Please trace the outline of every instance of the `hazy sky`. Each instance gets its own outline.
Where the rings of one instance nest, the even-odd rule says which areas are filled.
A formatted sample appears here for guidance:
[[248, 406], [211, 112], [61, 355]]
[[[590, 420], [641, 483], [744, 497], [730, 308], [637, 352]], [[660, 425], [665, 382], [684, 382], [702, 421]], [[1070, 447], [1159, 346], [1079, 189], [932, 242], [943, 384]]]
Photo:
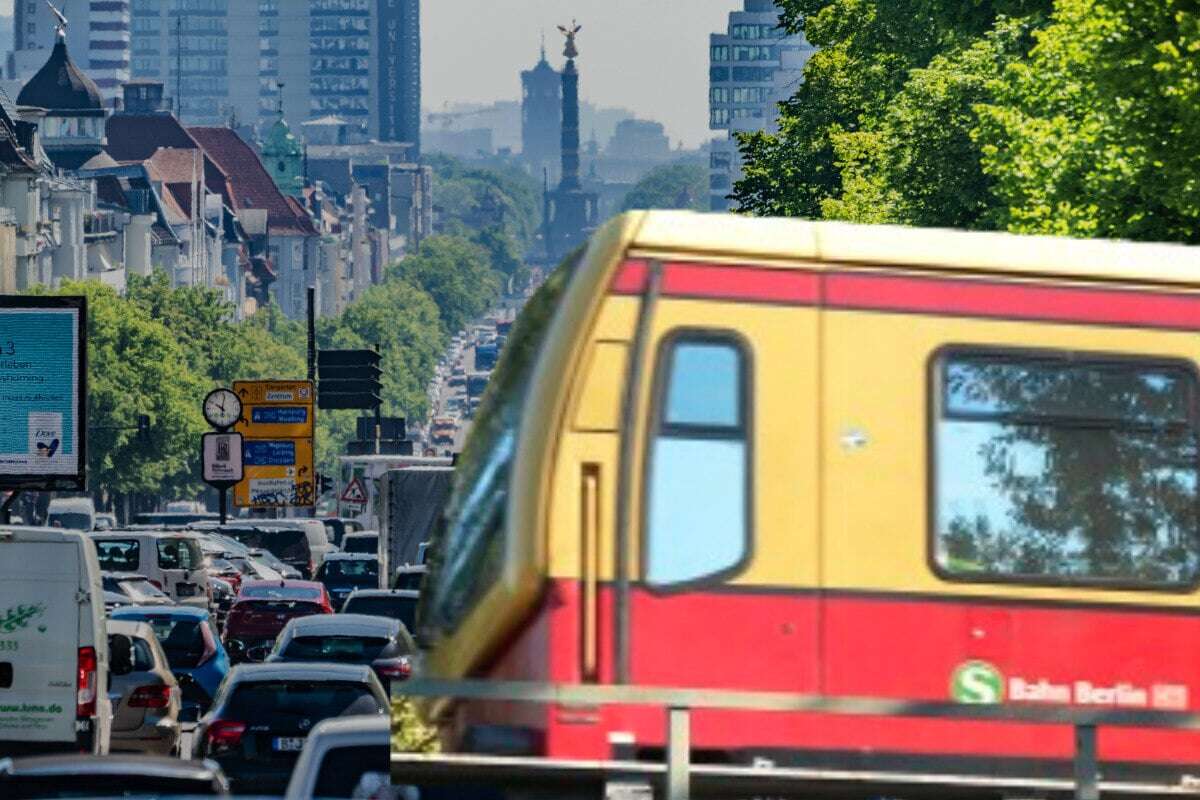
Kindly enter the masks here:
[[[437, 111], [446, 103], [517, 99], [520, 95], [519, 71], [536, 63], [540, 32], [545, 29], [549, 59], [556, 68], [562, 67], [562, 38], [555, 26], [576, 17], [583, 26], [579, 39], [582, 98], [599, 105], [627, 107], [642, 117], [663, 121], [671, 138], [693, 147], [713, 135], [707, 129], [708, 33], [724, 29], [728, 12], [743, 5], [739, 0], [421, 0], [423, 20], [423, 106]], [[0, 0], [0, 13], [11, 14], [13, 0]]]
[[715, 135], [707, 129], [708, 34], [725, 29], [728, 11], [743, 7], [740, 0], [422, 0], [423, 54], [423, 105], [432, 111], [457, 101], [483, 102], [520, 98], [519, 72], [537, 62], [540, 31], [545, 29], [549, 59], [556, 68], [562, 67], [562, 36], [555, 27], [575, 17], [584, 28], [578, 38], [581, 97], [599, 105], [627, 107], [642, 117], [664, 122], [673, 144], [680, 139], [692, 147]]

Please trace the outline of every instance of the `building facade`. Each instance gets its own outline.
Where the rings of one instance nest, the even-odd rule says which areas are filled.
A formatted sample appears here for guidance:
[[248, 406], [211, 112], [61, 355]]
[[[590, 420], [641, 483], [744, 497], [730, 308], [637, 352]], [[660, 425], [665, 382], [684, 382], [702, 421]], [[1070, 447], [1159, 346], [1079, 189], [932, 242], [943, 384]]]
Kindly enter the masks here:
[[256, 126], [263, 132], [275, 123], [280, 105], [290, 127], [297, 132], [306, 121], [334, 114], [382, 141], [404, 141], [419, 145], [420, 73], [419, 0], [132, 0], [132, 77], [163, 81], [172, 107], [189, 124]]
[[521, 139], [522, 157], [527, 169], [537, 178], [547, 174], [550, 180], [557, 180], [562, 128], [562, 75], [549, 64], [543, 46], [540, 61], [530, 70], [522, 71]]
[[710, 208], [715, 211], [728, 210], [728, 197], [734, 183], [741, 178], [741, 163], [735, 135], [740, 132], [764, 130], [774, 132], [778, 130], [778, 103], [791, 96], [802, 79], [804, 66], [815, 50], [801, 35], [788, 35], [778, 28], [779, 9], [772, 0], [743, 0], [743, 10], [730, 12], [726, 32], [710, 34], [710, 129], [727, 132], [725, 136], [714, 139], [710, 155]]
[[[75, 0], [69, 4], [57, 3], [59, 7], [65, 7], [70, 23], [67, 28], [67, 45], [99, 89], [107, 105], [112, 106], [121, 94], [121, 85], [131, 77], [131, 0]], [[10, 78], [24, 82], [33, 76], [44, 64], [55, 41], [57, 22], [45, 0], [14, 0], [14, 47], [9, 57], [8, 72]]]

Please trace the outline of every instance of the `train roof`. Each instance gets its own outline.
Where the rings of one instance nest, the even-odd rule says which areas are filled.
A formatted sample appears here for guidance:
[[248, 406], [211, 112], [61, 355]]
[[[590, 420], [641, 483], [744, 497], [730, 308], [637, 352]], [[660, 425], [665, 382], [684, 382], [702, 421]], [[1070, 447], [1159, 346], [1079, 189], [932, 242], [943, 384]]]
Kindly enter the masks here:
[[840, 222], [697, 213], [682, 211], [650, 211], [625, 215], [613, 224], [627, 226], [630, 255], [660, 258], [709, 259], [727, 263], [751, 260], [780, 267], [833, 268], [844, 265], [886, 266], [916, 269], [968, 271], [1144, 283], [1177, 284], [1200, 288], [1200, 247], [1165, 243], [1149, 243], [881, 225], [862, 225]]

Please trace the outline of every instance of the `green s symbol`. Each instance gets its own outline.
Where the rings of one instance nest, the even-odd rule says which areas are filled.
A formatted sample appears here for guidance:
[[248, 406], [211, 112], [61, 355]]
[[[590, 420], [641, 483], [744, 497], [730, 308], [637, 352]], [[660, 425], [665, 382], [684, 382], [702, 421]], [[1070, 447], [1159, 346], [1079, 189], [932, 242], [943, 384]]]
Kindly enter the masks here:
[[984, 704], [993, 704], [1002, 702], [1004, 698], [1004, 680], [999, 670], [987, 662], [974, 660], [962, 663], [953, 672], [950, 684], [950, 694], [954, 700], [961, 703]]

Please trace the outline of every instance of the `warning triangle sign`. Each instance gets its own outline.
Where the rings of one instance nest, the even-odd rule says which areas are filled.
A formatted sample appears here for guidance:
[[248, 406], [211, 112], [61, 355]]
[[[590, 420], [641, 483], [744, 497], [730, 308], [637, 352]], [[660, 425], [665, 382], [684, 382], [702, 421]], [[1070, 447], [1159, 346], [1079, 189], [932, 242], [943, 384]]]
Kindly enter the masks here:
[[345, 489], [342, 493], [340, 497], [341, 502], [352, 504], [366, 504], [367, 500], [367, 494], [361, 478], [355, 477]]

